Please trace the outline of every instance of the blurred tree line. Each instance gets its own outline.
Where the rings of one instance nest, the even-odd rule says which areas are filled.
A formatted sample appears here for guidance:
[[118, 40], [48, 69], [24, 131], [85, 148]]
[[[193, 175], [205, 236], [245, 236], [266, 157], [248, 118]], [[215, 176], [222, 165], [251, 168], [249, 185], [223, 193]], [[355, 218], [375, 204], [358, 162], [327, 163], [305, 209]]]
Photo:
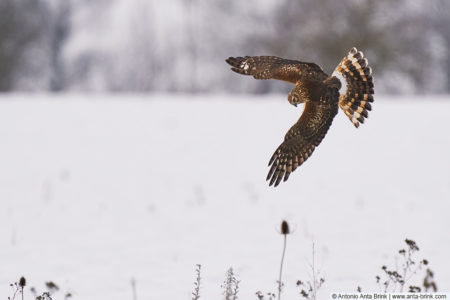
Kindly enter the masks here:
[[23, 90], [46, 90], [57, 91], [65, 89], [63, 62], [61, 56], [63, 46], [69, 33], [70, 2], [58, 2], [52, 3], [45, 0], [0, 0], [0, 91]]
[[365, 52], [374, 71], [377, 93], [450, 93], [450, 2], [443, 0], [390, 1], [350, 0], [250, 0], [246, 1], [216, 0], [26, 0], [0, 0], [0, 91], [101, 91], [134, 92], [252, 92], [263, 93], [285, 91], [288, 85], [267, 80], [262, 82], [241, 78], [229, 71], [224, 59], [229, 56], [260, 55], [274, 55], [317, 63], [330, 73], [350, 48], [356, 46]]

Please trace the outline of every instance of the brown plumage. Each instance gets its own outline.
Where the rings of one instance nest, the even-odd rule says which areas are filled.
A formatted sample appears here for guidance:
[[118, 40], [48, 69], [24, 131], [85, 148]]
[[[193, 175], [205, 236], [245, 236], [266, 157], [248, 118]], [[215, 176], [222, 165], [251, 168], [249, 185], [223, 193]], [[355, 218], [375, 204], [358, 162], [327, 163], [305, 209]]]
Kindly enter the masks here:
[[367, 118], [373, 101], [373, 84], [372, 71], [362, 53], [352, 48], [347, 56], [343, 58], [331, 76], [327, 75], [319, 66], [313, 63], [308, 63], [271, 56], [241, 57], [229, 58], [225, 61], [232, 66], [231, 70], [244, 75], [251, 75], [257, 79], [276, 79], [286, 81], [297, 85], [288, 95], [288, 101], [295, 106], [300, 103], [305, 103], [303, 112], [299, 120], [289, 130], [285, 136], [284, 141], [277, 149], [269, 161], [270, 169], [267, 178], [271, 185], [278, 186], [281, 180], [286, 181], [292, 172], [310, 157], [315, 148], [319, 145], [330, 127], [334, 118], [340, 107], [356, 127]]

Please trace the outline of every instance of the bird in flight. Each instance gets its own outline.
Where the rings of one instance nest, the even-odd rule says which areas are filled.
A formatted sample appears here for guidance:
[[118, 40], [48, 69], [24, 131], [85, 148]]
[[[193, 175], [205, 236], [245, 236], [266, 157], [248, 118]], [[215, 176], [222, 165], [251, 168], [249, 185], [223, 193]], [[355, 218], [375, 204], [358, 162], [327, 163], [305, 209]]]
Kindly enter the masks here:
[[295, 84], [294, 89], [289, 93], [288, 98], [289, 103], [295, 106], [300, 103], [304, 103], [304, 110], [298, 121], [292, 126], [286, 134], [284, 140], [274, 153], [269, 162], [270, 169], [267, 178], [271, 185], [278, 186], [281, 180], [286, 181], [292, 172], [309, 158], [315, 149], [322, 141], [340, 107], [354, 125], [357, 128], [368, 116], [373, 100], [374, 88], [372, 70], [362, 52], [353, 47], [340, 62], [330, 77], [317, 64], [285, 59], [273, 56], [259, 56], [229, 57], [226, 61], [234, 72], [245, 75], [250, 75], [257, 79], [276, 79], [286, 81]]

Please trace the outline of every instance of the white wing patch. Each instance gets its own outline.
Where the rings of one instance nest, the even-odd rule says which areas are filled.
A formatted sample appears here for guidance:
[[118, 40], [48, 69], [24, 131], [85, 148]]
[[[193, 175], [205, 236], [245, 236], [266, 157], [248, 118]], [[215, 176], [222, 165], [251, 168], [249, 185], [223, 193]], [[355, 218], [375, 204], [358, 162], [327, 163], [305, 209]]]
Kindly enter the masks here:
[[345, 95], [347, 92], [347, 81], [343, 75], [339, 72], [338, 71], [334, 71], [332, 75], [339, 79], [341, 83], [341, 89], [340, 87], [339, 92], [340, 96], [343, 95]]
[[244, 70], [248, 70], [249, 69], [249, 65], [246, 61], [242, 63], [240, 67], [241, 68]]

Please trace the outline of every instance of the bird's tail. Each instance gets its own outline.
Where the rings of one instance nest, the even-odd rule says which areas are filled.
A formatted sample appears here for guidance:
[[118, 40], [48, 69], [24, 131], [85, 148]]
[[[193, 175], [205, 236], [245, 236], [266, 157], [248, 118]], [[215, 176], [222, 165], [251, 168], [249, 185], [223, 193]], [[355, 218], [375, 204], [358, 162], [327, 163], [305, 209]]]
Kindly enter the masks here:
[[364, 123], [364, 118], [368, 118], [368, 113], [371, 109], [371, 104], [374, 100], [373, 96], [374, 92], [374, 87], [372, 73], [372, 69], [368, 66], [368, 62], [366, 58], [364, 58], [363, 53], [355, 48], [352, 48], [346, 56], [341, 61], [334, 71], [332, 75], [338, 78], [341, 82], [341, 87], [339, 91], [339, 105], [344, 112], [355, 126], [358, 127], [360, 123]]

